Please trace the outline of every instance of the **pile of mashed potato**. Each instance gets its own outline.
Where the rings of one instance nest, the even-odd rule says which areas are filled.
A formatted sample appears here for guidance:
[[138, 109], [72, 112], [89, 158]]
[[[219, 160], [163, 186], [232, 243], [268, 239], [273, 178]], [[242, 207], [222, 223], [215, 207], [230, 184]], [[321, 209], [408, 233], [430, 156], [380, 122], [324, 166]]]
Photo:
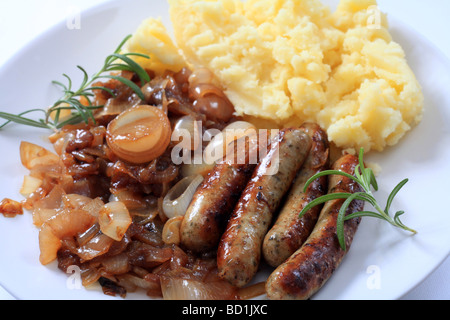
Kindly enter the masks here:
[[423, 96], [421, 88], [407, 62], [402, 48], [390, 37], [386, 16], [379, 11], [375, 0], [341, 0], [335, 13], [317, 0], [169, 0], [171, 21], [173, 25], [175, 45], [160, 20], [151, 18], [143, 22], [128, 44], [128, 50], [149, 54], [151, 58], [146, 66], [158, 71], [167, 68], [175, 71], [186, 64], [192, 68], [206, 67], [215, 74], [239, 115], [261, 126], [283, 127], [300, 125], [305, 121], [315, 121], [326, 130], [330, 139], [337, 147], [351, 151], [364, 147], [366, 152], [370, 150], [382, 151], [385, 147], [394, 145], [413, 127], [421, 121], [423, 109]]

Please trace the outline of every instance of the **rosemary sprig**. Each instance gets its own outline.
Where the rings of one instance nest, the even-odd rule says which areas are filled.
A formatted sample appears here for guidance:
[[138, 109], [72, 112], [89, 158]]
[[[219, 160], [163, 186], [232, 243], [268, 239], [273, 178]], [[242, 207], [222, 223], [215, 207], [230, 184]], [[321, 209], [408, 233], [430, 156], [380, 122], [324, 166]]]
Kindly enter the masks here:
[[[331, 200], [340, 199], [346, 199], [340, 209], [337, 219], [336, 231], [340, 246], [344, 250], [346, 250], [344, 231], [344, 222], [353, 218], [366, 216], [380, 219], [386, 221], [394, 226], [413, 233], [417, 233], [416, 231], [405, 226], [400, 219], [400, 216], [404, 214], [404, 211], [397, 211], [392, 217], [389, 212], [392, 202], [397, 194], [408, 181], [408, 179], [404, 179], [393, 189], [388, 198], [384, 209], [379, 205], [372, 192], [372, 188], [378, 192], [378, 184], [371, 168], [365, 168], [363, 160], [364, 149], [361, 149], [359, 155], [359, 163], [355, 168], [355, 176], [336, 170], [329, 170], [321, 172], [315, 175], [308, 180], [305, 186], [305, 191], [310, 184], [319, 177], [329, 175], [342, 175], [351, 179], [358, 183], [364, 191], [353, 193], [331, 193], [318, 198], [312, 201], [300, 212], [299, 217], [303, 216], [305, 213], [313, 207]], [[345, 215], [348, 207], [353, 200], [361, 200], [369, 203], [376, 211], [363, 211]]]
[[[91, 120], [95, 123], [93, 111], [104, 106], [94, 106], [91, 100], [94, 95], [94, 90], [103, 90], [114, 96], [114, 92], [109, 88], [102, 86], [93, 86], [93, 83], [101, 79], [114, 79], [124, 84], [133, 90], [140, 99], [145, 99], [140, 87], [133, 82], [121, 76], [112, 74], [115, 71], [130, 71], [135, 73], [139, 78], [142, 86], [150, 80], [147, 72], [130, 57], [135, 56], [143, 57], [148, 59], [148, 56], [140, 53], [120, 53], [124, 45], [132, 35], [128, 35], [120, 44], [114, 52], [106, 58], [104, 64], [101, 69], [90, 78], [85, 69], [80, 66], [76, 66], [83, 74], [83, 79], [81, 85], [77, 90], [73, 90], [73, 84], [72, 80], [67, 74], [63, 74], [67, 81], [67, 84], [57, 81], [52, 81], [52, 83], [62, 88], [64, 95], [51, 106], [46, 109], [33, 109], [17, 114], [13, 114], [4, 112], [0, 112], [0, 117], [8, 121], [0, 125], [0, 129], [6, 126], [8, 123], [13, 122], [34, 127], [51, 129], [55, 130], [59, 129], [65, 125], [78, 123], [83, 121], [87, 123]], [[44, 113], [44, 117], [38, 120], [26, 117], [24, 116], [36, 112]], [[71, 115], [61, 120], [61, 110], [71, 110]], [[87, 106], [81, 102], [80, 98], [84, 98], [88, 105]]]

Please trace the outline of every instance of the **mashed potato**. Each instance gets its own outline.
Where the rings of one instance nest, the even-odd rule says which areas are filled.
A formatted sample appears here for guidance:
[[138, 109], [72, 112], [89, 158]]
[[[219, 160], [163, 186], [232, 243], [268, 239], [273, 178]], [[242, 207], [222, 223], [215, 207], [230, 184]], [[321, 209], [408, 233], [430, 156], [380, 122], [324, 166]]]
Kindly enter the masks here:
[[[423, 98], [421, 89], [405, 58], [402, 48], [390, 38], [385, 15], [378, 11], [375, 0], [342, 0], [334, 13], [318, 0], [180, 0], [169, 0], [171, 17], [176, 42], [186, 62], [193, 68], [206, 67], [213, 71], [239, 114], [257, 123], [281, 127], [299, 125], [305, 121], [315, 121], [328, 131], [329, 137], [338, 147], [352, 151], [364, 147], [366, 151], [373, 150], [381, 151], [387, 146], [396, 144], [405, 133], [420, 122], [423, 108]], [[174, 68], [178, 53], [166, 36], [154, 36], [152, 18], [140, 28], [133, 38], [140, 45], [129, 48], [155, 55], [155, 60]]]
[[179, 52], [179, 50], [173, 42], [161, 20], [153, 18], [149, 18], [141, 23], [139, 27], [127, 43], [126, 42], [125, 51], [129, 52], [142, 53], [148, 55], [151, 59], [139, 58], [135, 60], [145, 68], [155, 71], [157, 73], [161, 73], [168, 69], [168, 70], [177, 71], [187, 65], [184, 59]]

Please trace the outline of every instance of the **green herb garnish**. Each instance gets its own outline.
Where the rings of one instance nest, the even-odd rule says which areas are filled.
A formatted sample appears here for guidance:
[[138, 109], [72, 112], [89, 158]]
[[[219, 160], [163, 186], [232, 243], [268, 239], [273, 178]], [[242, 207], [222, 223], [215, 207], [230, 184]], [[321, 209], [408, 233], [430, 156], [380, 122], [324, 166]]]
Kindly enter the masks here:
[[[373, 195], [372, 190], [378, 191], [378, 184], [372, 169], [364, 167], [363, 156], [364, 150], [361, 149], [359, 155], [359, 163], [355, 168], [355, 176], [336, 170], [329, 170], [321, 172], [315, 175], [308, 180], [305, 186], [305, 191], [310, 184], [319, 177], [329, 175], [341, 175], [350, 178], [359, 184], [364, 191], [353, 193], [331, 193], [318, 198], [312, 201], [300, 212], [299, 217], [303, 216], [305, 213], [313, 207], [331, 200], [340, 199], [346, 199], [340, 209], [337, 219], [337, 236], [342, 249], [346, 250], [344, 231], [344, 222], [353, 218], [366, 216], [385, 220], [394, 226], [413, 233], [417, 233], [416, 231], [405, 226], [400, 220], [400, 216], [404, 214], [404, 211], [397, 211], [392, 217], [389, 212], [392, 203], [395, 197], [400, 190], [408, 181], [408, 179], [403, 180], [393, 189], [388, 198], [384, 211], [381, 207]], [[361, 200], [369, 203], [376, 211], [363, 211], [345, 215], [348, 207], [353, 200]]]
[[[77, 66], [82, 72], [84, 77], [78, 90], [72, 90], [72, 80], [68, 75], [62, 74], [67, 80], [67, 85], [57, 81], [51, 82], [62, 88], [64, 96], [47, 109], [31, 109], [16, 115], [4, 112], [0, 112], [0, 117], [8, 121], [0, 125], [0, 129], [9, 123], [13, 122], [34, 127], [51, 129], [56, 130], [68, 124], [74, 124], [83, 121], [87, 123], [91, 120], [95, 123], [93, 110], [101, 108], [104, 106], [93, 106], [91, 99], [94, 95], [93, 90], [102, 90], [107, 92], [114, 97], [114, 92], [110, 89], [103, 86], [91, 86], [94, 82], [100, 79], [114, 79], [124, 84], [133, 90], [140, 99], [145, 99], [140, 87], [133, 82], [123, 77], [111, 74], [114, 71], [130, 71], [135, 73], [139, 77], [142, 86], [150, 80], [146, 71], [129, 56], [140, 56], [148, 59], [148, 56], [140, 53], [120, 53], [122, 48], [131, 35], [128, 35], [120, 44], [114, 52], [106, 58], [103, 67], [89, 79], [87, 72], [81, 66]], [[24, 116], [36, 112], [43, 113], [43, 119], [35, 120]], [[60, 119], [60, 114], [62, 110], [72, 110], [71, 115], [64, 119]], [[88, 102], [87, 106], [83, 105], [79, 99], [83, 96]], [[54, 114], [54, 119], [50, 116]]]

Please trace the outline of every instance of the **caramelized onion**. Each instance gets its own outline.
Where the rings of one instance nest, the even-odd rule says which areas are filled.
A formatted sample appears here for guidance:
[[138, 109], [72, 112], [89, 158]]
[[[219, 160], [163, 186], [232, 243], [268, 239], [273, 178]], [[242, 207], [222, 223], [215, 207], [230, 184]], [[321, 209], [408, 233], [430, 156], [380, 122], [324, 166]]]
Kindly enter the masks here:
[[49, 225], [44, 224], [42, 228], [40, 229], [39, 234], [39, 240], [40, 254], [39, 259], [42, 265], [46, 265], [50, 263], [56, 259], [58, 250], [60, 249], [62, 244], [60, 240], [52, 231]]
[[185, 213], [198, 187], [203, 181], [203, 176], [199, 175], [191, 176], [184, 178], [172, 187], [164, 198], [163, 203], [163, 209], [164, 213], [168, 218], [172, 218], [178, 216], [184, 216]]
[[205, 283], [206, 282], [190, 279], [164, 277], [161, 277], [161, 287], [164, 300], [227, 300], [236, 299], [236, 288], [224, 281], [217, 281]]
[[144, 105], [140, 105], [127, 110], [122, 113], [109, 123], [106, 136], [108, 145], [115, 154], [120, 158], [126, 161], [136, 164], [140, 164], [148, 162], [155, 159], [163, 154], [169, 144], [171, 135], [171, 128], [169, 120], [166, 114], [156, 107]]
[[59, 162], [59, 157], [55, 154], [42, 147], [29, 142], [22, 141], [20, 145], [20, 158], [22, 163], [24, 167], [30, 170], [39, 165], [43, 165], [56, 164]]
[[172, 135], [172, 141], [176, 141], [183, 140], [179, 143], [179, 147], [189, 150], [196, 150], [199, 146], [201, 142], [201, 126], [192, 115], [188, 115], [180, 118], [176, 123], [173, 130]]
[[231, 118], [235, 110], [233, 104], [219, 87], [214, 84], [214, 76], [208, 69], [198, 69], [192, 73], [189, 79], [190, 88], [189, 89], [189, 94], [192, 100], [194, 100], [193, 106], [196, 111], [205, 114], [210, 120], [222, 122], [228, 122]]
[[0, 202], [0, 213], [7, 217], [13, 218], [17, 215], [19, 215], [23, 214], [23, 207], [21, 203], [17, 201], [7, 198], [6, 198], [1, 201]]
[[44, 223], [50, 226], [54, 234], [60, 239], [67, 237], [74, 236], [80, 233], [84, 232], [95, 223], [95, 217], [91, 216], [90, 214], [83, 210], [77, 210], [63, 209], [57, 214], [49, 219]]
[[65, 194], [62, 196], [62, 200], [64, 207], [72, 209], [79, 209], [86, 205], [90, 202], [92, 201], [92, 199], [86, 196], [81, 195], [77, 194]]
[[97, 117], [104, 116], [115, 116], [143, 102], [140, 99], [136, 94], [133, 94], [126, 99], [121, 98], [123, 99], [112, 98], [108, 99], [101, 111], [97, 116], [96, 114]]
[[172, 244], [179, 245], [181, 240], [180, 233], [180, 229], [181, 223], [184, 217], [182, 216], [176, 216], [174, 217], [169, 219], [164, 225], [164, 227], [162, 233], [162, 240], [163, 240], [165, 244]]
[[54, 209], [53, 209], [36, 208], [33, 212], [33, 224], [38, 227], [39, 227], [45, 222], [57, 214], [58, 214], [58, 210]]
[[114, 201], [108, 203], [104, 205], [102, 209], [100, 210], [98, 219], [101, 231], [108, 236], [116, 241], [120, 241], [123, 237], [128, 228], [131, 224], [132, 220], [128, 210], [124, 203], [118, 201]]
[[240, 299], [245, 300], [253, 299], [257, 297], [259, 297], [265, 294], [266, 293], [265, 286], [265, 282], [258, 282], [258, 283], [245, 287], [239, 289], [238, 294]]
[[188, 164], [183, 164], [181, 168], [181, 176], [186, 177], [194, 175], [202, 175], [204, 178], [214, 167], [215, 163], [210, 163], [210, 164], [203, 162], [199, 164], [194, 163]]
[[110, 197], [110, 201], [119, 201], [123, 203], [127, 208], [129, 210], [135, 210], [146, 209], [148, 205], [141, 195], [134, 192], [130, 190], [123, 189], [119, 189], [112, 193]]
[[188, 79], [189, 84], [192, 88], [199, 84], [208, 84], [213, 83], [215, 79], [214, 75], [209, 69], [205, 68], [201, 68], [194, 70], [191, 74]]
[[216, 122], [227, 122], [231, 119], [234, 112], [234, 107], [226, 96], [218, 96], [214, 94], [210, 94], [204, 97], [200, 97], [194, 101], [193, 106], [195, 110], [205, 115], [209, 119]]
[[19, 193], [25, 197], [27, 197], [38, 189], [42, 184], [43, 180], [29, 175], [25, 175], [24, 178], [22, 186]]
[[102, 259], [102, 265], [107, 273], [112, 275], [123, 274], [129, 271], [130, 267], [129, 264], [128, 257], [125, 252], [120, 254], [108, 257]]
[[68, 237], [72, 237], [87, 230], [91, 226], [95, 223], [95, 218], [88, 213], [82, 210], [75, 210], [63, 209], [43, 223], [40, 229], [39, 234], [40, 257], [40, 261], [44, 266], [57, 258], [57, 252], [61, 246], [61, 239]]
[[248, 122], [244, 121], [237, 121], [230, 124], [220, 133], [214, 136], [214, 137], [205, 149], [204, 154], [204, 159], [206, 164], [212, 164], [222, 159], [233, 145], [235, 141], [243, 137], [253, 135], [256, 131], [255, 126]]
[[99, 233], [90, 240], [85, 244], [81, 246], [77, 249], [77, 253], [80, 258], [84, 260], [91, 260], [108, 252], [115, 240], [102, 233]]

